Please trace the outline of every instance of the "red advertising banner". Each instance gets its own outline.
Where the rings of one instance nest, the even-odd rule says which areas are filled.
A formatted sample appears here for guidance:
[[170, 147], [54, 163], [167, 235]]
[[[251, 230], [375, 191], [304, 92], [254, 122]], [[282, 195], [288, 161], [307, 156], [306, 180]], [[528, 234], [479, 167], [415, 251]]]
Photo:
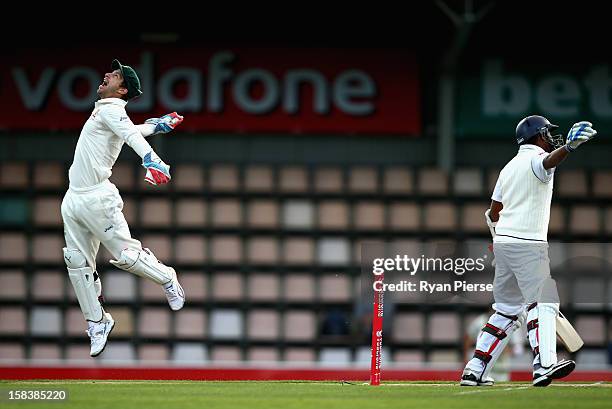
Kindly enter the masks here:
[[418, 73], [414, 54], [400, 49], [227, 48], [167, 47], [120, 48], [97, 45], [93, 48], [46, 50], [20, 50], [15, 54], [2, 56], [0, 91], [3, 107], [0, 119], [0, 128], [7, 130], [79, 130], [86, 120], [97, 98], [96, 91], [114, 58], [135, 68], [141, 80], [143, 95], [126, 106], [134, 123], [175, 110], [186, 117], [181, 127], [183, 131], [217, 132], [359, 133], [417, 135], [421, 129]]

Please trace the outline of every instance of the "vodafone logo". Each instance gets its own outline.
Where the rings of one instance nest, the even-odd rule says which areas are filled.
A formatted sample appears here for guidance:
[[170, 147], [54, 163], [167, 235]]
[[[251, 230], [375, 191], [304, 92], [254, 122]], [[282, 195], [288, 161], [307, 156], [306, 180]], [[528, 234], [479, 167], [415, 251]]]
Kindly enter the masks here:
[[[304, 85], [312, 88], [312, 99], [308, 101], [309, 109], [320, 115], [327, 115], [333, 108], [351, 116], [367, 116], [375, 111], [374, 98], [377, 94], [377, 86], [372, 77], [363, 70], [349, 68], [338, 73], [331, 78], [319, 70], [308, 67], [298, 67], [286, 70], [281, 76], [267, 69], [254, 67], [238, 70], [233, 66], [239, 56], [230, 51], [219, 51], [211, 56], [205, 67], [197, 66], [181, 66], [169, 69], [160, 74], [156, 74], [155, 59], [151, 52], [141, 52], [139, 63], [134, 66], [139, 75], [145, 94], [130, 103], [130, 110], [136, 112], [150, 111], [158, 103], [172, 110], [183, 112], [201, 112], [222, 113], [230, 102], [246, 114], [261, 115], [279, 110], [287, 114], [297, 114], [302, 108], [300, 93]], [[34, 79], [28, 78], [25, 67], [15, 67], [11, 73], [24, 106], [30, 110], [41, 110], [55, 86], [62, 105], [73, 111], [85, 111], [91, 109], [92, 102], [96, 100], [96, 90], [102, 77], [97, 71], [98, 67], [76, 66], [60, 72], [52, 67], [45, 68], [40, 76]], [[74, 91], [76, 82], [87, 83], [88, 92], [78, 96]], [[185, 92], [179, 96], [174, 92], [179, 83], [185, 87]]]
[[0, 121], [0, 129], [78, 130], [83, 126], [84, 114], [89, 114], [98, 98], [97, 90], [114, 57], [135, 69], [140, 79], [143, 94], [127, 104], [129, 118], [136, 123], [174, 110], [189, 116], [181, 128], [183, 132], [276, 132], [298, 134], [353, 134], [413, 136], [421, 136], [420, 79], [415, 55], [403, 49], [262, 48], [228, 47], [219, 48], [147, 46], [119, 47], [111, 44], [98, 50], [87, 48], [42, 50], [35, 53], [21, 49], [10, 63], [0, 67], [0, 99], [11, 101]]

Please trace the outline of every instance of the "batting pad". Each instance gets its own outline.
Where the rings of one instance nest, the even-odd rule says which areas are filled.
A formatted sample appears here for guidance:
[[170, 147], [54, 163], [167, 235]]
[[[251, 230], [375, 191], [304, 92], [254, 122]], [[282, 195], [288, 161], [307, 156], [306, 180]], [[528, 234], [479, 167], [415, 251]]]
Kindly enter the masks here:
[[522, 325], [523, 315], [516, 316], [514, 319], [496, 312], [491, 316], [479, 335], [477, 341], [475, 355], [468, 363], [466, 367], [476, 372], [481, 372], [480, 380], [483, 380], [487, 378], [509, 341], [513, 332]]
[[103, 311], [98, 297], [101, 291], [101, 285], [100, 281], [95, 279], [95, 275], [93, 269], [87, 265], [86, 259], [81, 251], [77, 249], [69, 249], [65, 247], [63, 249], [64, 260], [67, 266], [69, 277], [74, 289], [81, 309], [86, 320], [96, 322], [102, 320], [103, 316]]
[[96, 322], [103, 320], [103, 310], [98, 298], [92, 269], [88, 267], [74, 269], [68, 267], [69, 277], [74, 289], [81, 309], [86, 320]]
[[558, 306], [554, 303], [538, 303], [537, 307], [538, 313], [538, 329], [540, 364], [544, 367], [549, 367], [557, 363], [556, 342], [556, 319], [558, 311]]
[[160, 285], [165, 284], [172, 280], [172, 270], [159, 261], [148, 248], [140, 250], [132, 249], [124, 249], [121, 253], [119, 260], [110, 260], [111, 263], [119, 268], [143, 277], [150, 279]]

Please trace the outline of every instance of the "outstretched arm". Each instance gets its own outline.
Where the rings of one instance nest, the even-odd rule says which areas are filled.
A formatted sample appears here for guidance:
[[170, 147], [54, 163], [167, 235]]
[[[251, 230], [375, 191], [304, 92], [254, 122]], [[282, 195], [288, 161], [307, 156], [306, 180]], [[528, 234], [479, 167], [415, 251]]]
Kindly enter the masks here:
[[135, 126], [144, 138], [146, 138], [154, 134], [155, 125], [149, 124], [143, 123], [145, 124], [141, 124], [135, 125]]
[[558, 166], [562, 162], [566, 159], [569, 154], [569, 152], [565, 146], [558, 148], [546, 156], [543, 161], [543, 165], [546, 170], [554, 168]]
[[569, 153], [574, 151], [582, 144], [594, 138], [597, 133], [597, 131], [592, 128], [592, 124], [586, 121], [582, 121], [574, 124], [568, 133], [567, 137], [566, 144], [552, 152], [543, 160], [543, 165], [546, 170], [554, 168], [564, 160], [565, 160]]
[[153, 135], [163, 133], [167, 133], [173, 130], [183, 121], [184, 117], [175, 112], [173, 112], [163, 116], [159, 118], [150, 118], [146, 120], [144, 124], [135, 125], [143, 137], [147, 137]]
[[143, 160], [143, 166], [147, 171], [145, 178], [146, 181], [154, 185], [168, 183], [170, 178], [169, 166], [160, 159], [138, 129], [129, 118], [123, 108], [115, 107], [109, 107], [100, 111], [100, 117], [110, 129], [114, 133], [126, 142]]

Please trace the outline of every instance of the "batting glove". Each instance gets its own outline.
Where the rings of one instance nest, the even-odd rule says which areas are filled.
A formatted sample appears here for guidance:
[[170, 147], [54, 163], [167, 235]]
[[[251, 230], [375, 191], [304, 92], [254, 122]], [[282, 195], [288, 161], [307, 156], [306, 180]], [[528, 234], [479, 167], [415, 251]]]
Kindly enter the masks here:
[[173, 130], [183, 121], [184, 117], [174, 112], [163, 116], [159, 118], [150, 118], [145, 121], [145, 124], [151, 124], [156, 126], [152, 135], [163, 133], [167, 133]]
[[490, 217], [490, 208], [486, 210], [484, 214], [487, 225], [489, 228], [492, 238], [495, 238], [496, 236], [495, 227], [496, 229], [497, 222], [493, 222]]
[[565, 147], [569, 152], [573, 152], [575, 150], [583, 143], [588, 141], [597, 135], [597, 131], [592, 128], [592, 124], [586, 121], [582, 121], [574, 124], [568, 133]]
[[171, 178], [169, 169], [169, 165], [165, 164], [153, 151], [148, 153], [147, 153], [143, 159], [143, 166], [146, 170], [145, 181], [153, 185], [159, 185], [164, 184], [169, 182]]
[[526, 322], [527, 316], [527, 312], [524, 308], [518, 315], [518, 319], [515, 321], [514, 322], [514, 326], [518, 329]]

